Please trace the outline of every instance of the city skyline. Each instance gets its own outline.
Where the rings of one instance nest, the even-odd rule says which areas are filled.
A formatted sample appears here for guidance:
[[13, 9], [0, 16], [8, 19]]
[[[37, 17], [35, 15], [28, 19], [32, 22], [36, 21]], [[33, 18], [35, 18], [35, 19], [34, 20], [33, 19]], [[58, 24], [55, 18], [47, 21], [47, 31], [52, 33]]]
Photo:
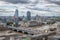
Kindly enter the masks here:
[[[47, 0], [27, 0], [29, 1], [25, 0], [0, 0], [0, 16], [5, 16], [3, 15], [8, 16], [12, 15], [13, 16], [15, 12], [15, 9], [18, 9], [19, 11], [19, 16], [24, 16], [22, 15], [26, 16], [27, 11], [30, 11], [32, 16], [34, 16], [38, 14], [38, 15], [43, 16], [60, 16], [60, 10], [59, 12], [60, 8], [60, 5], [59, 0], [54, 0], [56, 1], [52, 0], [51, 1]], [[8, 10], [7, 12], [5, 11]], [[57, 2], [58, 2], [58, 3], [57, 4]], [[2, 4], [3, 4], [3, 5], [2, 6]]]

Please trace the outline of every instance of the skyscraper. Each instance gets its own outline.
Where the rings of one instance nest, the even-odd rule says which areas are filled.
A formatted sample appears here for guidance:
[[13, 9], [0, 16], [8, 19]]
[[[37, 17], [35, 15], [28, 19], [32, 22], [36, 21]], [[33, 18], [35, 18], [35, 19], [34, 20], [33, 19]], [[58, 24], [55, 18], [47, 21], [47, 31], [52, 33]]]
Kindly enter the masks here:
[[5, 17], [2, 19], [3, 23], [6, 23], [7, 21]]
[[17, 10], [16, 8], [14, 17], [17, 18], [18, 18], [18, 8]]
[[16, 26], [18, 26], [18, 8], [17, 10], [16, 8], [14, 17]]
[[31, 20], [31, 12], [29, 11], [27, 11], [27, 20]]

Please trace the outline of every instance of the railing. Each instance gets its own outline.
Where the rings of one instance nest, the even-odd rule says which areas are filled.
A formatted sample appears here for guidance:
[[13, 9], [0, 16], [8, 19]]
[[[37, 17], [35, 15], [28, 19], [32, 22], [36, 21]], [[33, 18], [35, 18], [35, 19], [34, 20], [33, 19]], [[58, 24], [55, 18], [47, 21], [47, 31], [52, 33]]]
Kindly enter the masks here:
[[31, 40], [31, 38], [29, 37], [22, 36], [18, 36], [14, 35], [16, 36], [3, 36], [1, 37], [0, 35], [0, 40], [28, 40], [26, 39]]
[[0, 40], [18, 40], [14, 37], [16, 36], [7, 36], [3, 37], [0, 37]]
[[[47, 40], [49, 35], [51, 35], [55, 33], [56, 32], [53, 32], [49, 33], [46, 34], [44, 33], [45, 34], [40, 34], [29, 36], [24, 35], [12, 34], [6, 34], [0, 35], [0, 40], [28, 40], [26, 39], [30, 40], [36, 40], [40, 39], [38, 40], [42, 39], [43, 40], [43, 39]], [[36, 39], [34, 39], [34, 38], [35, 38]]]

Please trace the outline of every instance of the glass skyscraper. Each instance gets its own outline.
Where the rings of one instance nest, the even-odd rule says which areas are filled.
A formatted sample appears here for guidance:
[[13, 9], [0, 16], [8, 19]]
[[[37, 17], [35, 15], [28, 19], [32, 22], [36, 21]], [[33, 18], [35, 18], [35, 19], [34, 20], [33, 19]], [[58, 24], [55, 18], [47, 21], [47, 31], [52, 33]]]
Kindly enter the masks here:
[[14, 17], [15, 21], [17, 27], [18, 25], [18, 9], [17, 10], [16, 8]]
[[27, 11], [27, 20], [31, 20], [31, 12], [29, 11]]

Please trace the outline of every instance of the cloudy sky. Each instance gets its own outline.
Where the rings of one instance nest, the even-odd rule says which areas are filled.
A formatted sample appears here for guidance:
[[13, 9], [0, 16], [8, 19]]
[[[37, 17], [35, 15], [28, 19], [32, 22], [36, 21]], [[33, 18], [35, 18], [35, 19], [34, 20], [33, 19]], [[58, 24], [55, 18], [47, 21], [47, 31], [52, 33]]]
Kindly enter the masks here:
[[43, 16], [60, 16], [60, 0], [0, 0], [0, 16], [13, 16], [15, 12], [15, 9], [18, 9], [19, 11], [19, 16], [21, 16], [25, 15], [26, 17], [26, 12], [29, 11], [30, 11], [32, 16], [38, 15]]

